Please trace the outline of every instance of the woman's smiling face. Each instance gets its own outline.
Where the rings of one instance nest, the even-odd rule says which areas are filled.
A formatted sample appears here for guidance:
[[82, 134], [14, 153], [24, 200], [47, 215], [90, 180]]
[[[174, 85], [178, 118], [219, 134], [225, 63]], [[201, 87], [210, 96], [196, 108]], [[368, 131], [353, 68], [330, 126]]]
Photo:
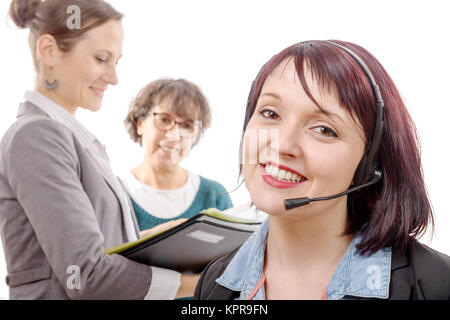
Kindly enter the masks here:
[[[188, 156], [193, 145], [194, 141], [194, 133], [191, 135], [181, 132], [180, 128], [185, 128], [189, 123], [194, 127], [194, 122], [177, 115], [169, 109], [170, 97], [164, 99], [156, 106], [152, 109], [150, 114], [144, 120], [139, 122], [137, 130], [142, 139], [142, 145], [148, 158], [151, 159], [152, 164], [161, 169], [168, 170], [172, 170], [177, 167], [180, 161]], [[175, 121], [179, 125], [175, 125], [169, 130], [163, 130], [156, 125], [154, 113], [166, 115]]]
[[[334, 91], [321, 88], [313, 78], [306, 65], [305, 76], [309, 90], [322, 109], [322, 110], [308, 97], [300, 82], [292, 59], [285, 59], [266, 80], [263, 86], [254, 112], [245, 131], [242, 168], [246, 185], [254, 204], [260, 209], [271, 215], [280, 215], [285, 213], [284, 200], [289, 198], [306, 197], [310, 198], [331, 195], [344, 191], [350, 186], [355, 172], [364, 152], [364, 134], [360, 127], [340, 104]], [[326, 210], [338, 204], [346, 205], [346, 196], [332, 200], [311, 203], [309, 206], [289, 211], [289, 213]]]
[[116, 70], [116, 64], [122, 55], [123, 37], [123, 30], [121, 20], [109, 20], [103, 24], [86, 32], [73, 48], [68, 52], [64, 52], [58, 48], [58, 54], [56, 59], [54, 59], [53, 76], [59, 83], [58, 87], [53, 91], [57, 96], [57, 102], [73, 115], [78, 107], [94, 111], [98, 111], [101, 107], [104, 94], [109, 85], [116, 85], [118, 81]]

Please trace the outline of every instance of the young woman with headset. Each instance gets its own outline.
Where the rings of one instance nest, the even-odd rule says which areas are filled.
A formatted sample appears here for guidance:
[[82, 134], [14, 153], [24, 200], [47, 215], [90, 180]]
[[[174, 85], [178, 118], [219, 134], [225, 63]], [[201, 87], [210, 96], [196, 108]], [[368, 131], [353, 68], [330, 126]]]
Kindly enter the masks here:
[[213, 262], [206, 268], [196, 288], [195, 299], [450, 299], [450, 258], [421, 244], [416, 240], [433, 221], [431, 205], [425, 187], [415, 126], [392, 80], [378, 61], [365, 49], [355, 44], [341, 41], [306, 41], [288, 47], [272, 58], [264, 65], [253, 83], [247, 106], [242, 139], [241, 171], [254, 205], [268, 214], [268, 218], [246, 243], [232, 253]]

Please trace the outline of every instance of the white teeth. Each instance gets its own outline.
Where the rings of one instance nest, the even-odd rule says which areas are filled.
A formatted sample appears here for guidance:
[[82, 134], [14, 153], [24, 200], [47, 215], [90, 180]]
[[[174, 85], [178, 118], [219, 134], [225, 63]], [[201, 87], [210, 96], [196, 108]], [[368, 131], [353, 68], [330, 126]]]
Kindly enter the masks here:
[[180, 150], [180, 148], [178, 147], [170, 148], [166, 146], [161, 145], [160, 147], [165, 151], [170, 152], [176, 152]]
[[279, 169], [279, 168], [270, 164], [265, 165], [265, 170], [266, 174], [270, 175], [274, 178], [281, 181], [286, 182], [294, 183], [298, 183], [302, 181], [301, 177], [295, 173], [283, 169]]
[[273, 177], [277, 177], [279, 169], [278, 167], [273, 167], [272, 170], [271, 174]]
[[278, 174], [277, 178], [280, 180], [283, 180], [285, 178], [286, 172], [285, 170], [281, 169]]
[[286, 180], [290, 180], [292, 176], [292, 173], [289, 171], [287, 171], [285, 178]]

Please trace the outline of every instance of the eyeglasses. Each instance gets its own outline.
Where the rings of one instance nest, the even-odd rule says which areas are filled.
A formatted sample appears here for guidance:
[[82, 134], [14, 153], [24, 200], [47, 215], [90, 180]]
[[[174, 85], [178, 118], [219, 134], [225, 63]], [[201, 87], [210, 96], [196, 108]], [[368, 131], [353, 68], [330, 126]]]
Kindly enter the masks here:
[[169, 131], [173, 129], [175, 125], [178, 125], [179, 131], [182, 136], [193, 136], [195, 128], [194, 121], [190, 120], [185, 121], [181, 122], [176, 122], [169, 114], [165, 113], [150, 112], [154, 117], [154, 123], [156, 126], [158, 128], [165, 131]]

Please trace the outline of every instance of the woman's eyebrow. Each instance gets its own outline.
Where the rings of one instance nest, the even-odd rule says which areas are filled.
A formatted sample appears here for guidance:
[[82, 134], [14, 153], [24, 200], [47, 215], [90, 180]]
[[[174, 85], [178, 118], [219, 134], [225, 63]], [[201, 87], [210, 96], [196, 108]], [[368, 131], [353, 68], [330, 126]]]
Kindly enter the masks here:
[[[110, 51], [106, 49], [102, 49], [95, 51], [98, 52], [102, 52], [106, 53], [110, 56], [114, 56], [114, 54]], [[119, 54], [121, 55], [116, 59], [119, 60], [123, 55], [124, 54]]]
[[318, 114], [323, 114], [329, 118], [333, 120], [337, 120], [343, 124], [346, 125], [345, 121], [337, 114], [326, 110], [321, 110], [323, 109], [316, 108], [313, 113]]
[[264, 92], [266, 93], [262, 93], [260, 96], [260, 97], [267, 96], [274, 98], [281, 101], [282, 100], [280, 96], [281, 95], [279, 95], [276, 93], [268, 92]]
[[[336, 120], [347, 126], [345, 121], [337, 114], [330, 111], [318, 108], [315, 108], [313, 112], [313, 113], [318, 114], [323, 114], [329, 118], [333, 120]], [[260, 95], [260, 98], [266, 96], [274, 98], [278, 100], [282, 101], [282, 99], [280, 95], [276, 93], [272, 92], [265, 92]]]

